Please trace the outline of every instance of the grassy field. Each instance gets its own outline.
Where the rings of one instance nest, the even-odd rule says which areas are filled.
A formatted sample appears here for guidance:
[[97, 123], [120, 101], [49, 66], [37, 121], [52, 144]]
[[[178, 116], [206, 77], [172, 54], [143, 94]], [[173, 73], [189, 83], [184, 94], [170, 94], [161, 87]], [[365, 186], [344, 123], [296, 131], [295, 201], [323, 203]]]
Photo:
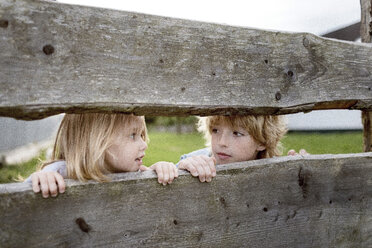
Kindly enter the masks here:
[[[351, 153], [357, 153], [362, 152], [362, 132], [341, 132], [319, 133], [293, 132], [288, 134], [283, 140], [284, 154], [290, 149], [298, 150], [302, 148], [306, 149], [310, 154], [328, 154]], [[144, 160], [144, 165], [150, 165], [158, 161], [166, 160], [177, 163], [181, 155], [192, 151], [204, 147], [204, 141], [201, 135], [197, 133], [179, 134], [171, 133], [149, 132], [150, 140], [149, 147], [146, 152], [146, 156]], [[0, 169], [0, 183], [14, 182], [18, 175], [26, 177], [34, 171], [39, 161], [45, 159], [45, 153], [42, 153], [40, 158], [36, 158], [26, 163], [19, 165], [15, 165], [5, 166]]]

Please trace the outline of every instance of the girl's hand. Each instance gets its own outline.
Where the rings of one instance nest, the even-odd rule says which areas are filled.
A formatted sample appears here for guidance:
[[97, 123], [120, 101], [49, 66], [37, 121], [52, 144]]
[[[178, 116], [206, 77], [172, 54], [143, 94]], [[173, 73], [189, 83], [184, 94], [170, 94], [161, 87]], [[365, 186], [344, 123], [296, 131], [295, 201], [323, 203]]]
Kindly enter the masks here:
[[49, 198], [49, 192], [52, 197], [56, 197], [58, 194], [58, 190], [60, 194], [65, 192], [65, 182], [62, 176], [57, 172], [43, 172], [39, 171], [41, 172], [36, 172], [32, 174], [31, 178], [33, 191], [36, 193], [42, 192], [42, 196], [45, 198]]
[[309, 153], [304, 149], [300, 149], [298, 154], [295, 150], [292, 149], [288, 151], [287, 155], [289, 156], [302, 155], [300, 156], [309, 155]]
[[201, 155], [199, 156], [189, 157], [180, 161], [179, 164], [179, 169], [183, 169], [188, 171], [195, 177], [199, 177], [200, 182], [209, 182], [213, 179], [212, 178], [216, 176], [216, 172], [215, 165], [216, 161], [215, 158], [206, 156], [205, 155]]
[[170, 184], [172, 183], [174, 179], [178, 177], [178, 170], [176, 166], [173, 163], [161, 161], [162, 162], [158, 162], [149, 167], [141, 166], [140, 169], [141, 171], [148, 170], [155, 170], [158, 176], [158, 182], [163, 185]]

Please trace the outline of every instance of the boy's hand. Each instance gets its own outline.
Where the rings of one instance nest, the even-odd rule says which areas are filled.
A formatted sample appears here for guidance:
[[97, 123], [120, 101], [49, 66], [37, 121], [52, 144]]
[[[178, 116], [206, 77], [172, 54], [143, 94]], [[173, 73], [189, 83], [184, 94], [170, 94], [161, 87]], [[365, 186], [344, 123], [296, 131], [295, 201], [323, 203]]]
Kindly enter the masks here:
[[213, 179], [212, 178], [216, 176], [216, 172], [215, 165], [216, 161], [215, 158], [206, 156], [205, 155], [202, 155], [198, 156], [191, 157], [184, 159], [179, 162], [179, 169], [183, 169], [188, 171], [195, 177], [199, 177], [200, 182], [209, 182]]
[[289, 156], [302, 155], [300, 156], [309, 155], [309, 153], [304, 149], [300, 149], [298, 154], [295, 150], [292, 149], [288, 151], [287, 155]]
[[65, 182], [62, 176], [57, 172], [43, 172], [39, 171], [41, 172], [36, 172], [32, 174], [31, 178], [33, 191], [36, 193], [42, 192], [42, 196], [45, 198], [49, 198], [49, 192], [52, 197], [56, 197], [58, 194], [58, 190], [60, 194], [65, 192]]
[[178, 177], [178, 170], [174, 163], [166, 162], [162, 161], [156, 163], [149, 167], [143, 166], [139, 167], [141, 171], [150, 170], [155, 170], [158, 176], [158, 182], [163, 185], [170, 184], [172, 183], [174, 179]]

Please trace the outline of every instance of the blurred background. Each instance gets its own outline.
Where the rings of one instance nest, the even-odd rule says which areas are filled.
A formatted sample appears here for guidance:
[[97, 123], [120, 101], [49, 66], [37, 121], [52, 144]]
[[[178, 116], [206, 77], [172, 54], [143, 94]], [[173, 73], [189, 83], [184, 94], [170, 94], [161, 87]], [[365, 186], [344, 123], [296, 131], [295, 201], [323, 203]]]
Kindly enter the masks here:
[[[272, 0], [256, 1], [252, 0], [204, 1], [189, 0], [171, 1], [160, 0], [156, 1], [142, 0], [130, 1], [108, 0], [103, 1], [85, 0], [62, 0], [58, 2], [124, 10], [157, 15], [254, 28], [292, 32], [307, 32], [326, 37], [360, 42], [359, 33], [360, 23], [360, 0], [284, 0], [280, 1]], [[362, 152], [362, 128], [360, 111], [340, 110], [328, 110], [288, 115], [288, 127], [290, 131], [284, 141], [284, 153], [292, 148], [297, 150], [303, 148], [313, 154]], [[57, 129], [63, 115], [59, 115], [36, 121], [20, 121], [9, 118], [0, 118], [0, 128], [2, 135], [0, 142], [0, 183], [15, 181], [18, 175], [26, 176], [35, 170], [36, 165], [47, 158]], [[182, 118], [178, 117], [148, 117], [147, 122], [149, 126], [151, 142], [144, 162], [148, 165], [160, 160], [165, 160], [177, 162], [181, 154], [204, 147], [204, 142], [201, 136], [195, 130], [195, 117]]]

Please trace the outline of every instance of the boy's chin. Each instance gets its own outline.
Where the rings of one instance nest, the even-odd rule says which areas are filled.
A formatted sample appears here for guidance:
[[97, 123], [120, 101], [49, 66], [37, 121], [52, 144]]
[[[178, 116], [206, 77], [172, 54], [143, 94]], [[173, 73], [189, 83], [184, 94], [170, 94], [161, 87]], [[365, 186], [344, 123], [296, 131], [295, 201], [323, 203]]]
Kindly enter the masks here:
[[217, 166], [218, 165], [221, 165], [226, 164], [233, 163], [233, 161], [227, 160], [218, 160], [220, 161], [216, 161]]

